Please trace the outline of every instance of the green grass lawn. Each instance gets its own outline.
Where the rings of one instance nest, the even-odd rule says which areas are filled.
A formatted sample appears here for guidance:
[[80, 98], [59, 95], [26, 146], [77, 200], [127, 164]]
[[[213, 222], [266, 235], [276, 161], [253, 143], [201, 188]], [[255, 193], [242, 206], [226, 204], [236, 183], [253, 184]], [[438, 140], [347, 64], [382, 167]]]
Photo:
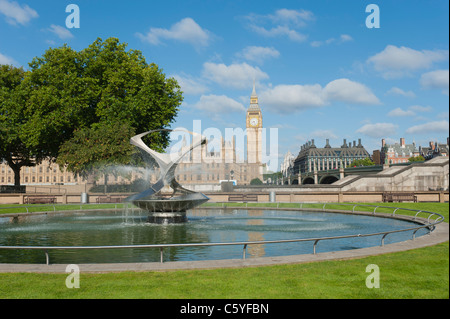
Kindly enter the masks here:
[[[368, 298], [406, 299], [417, 298], [449, 298], [449, 247], [447, 242], [435, 246], [407, 251], [350, 260], [317, 262], [303, 264], [268, 266], [263, 267], [232, 269], [193, 270], [158, 272], [130, 272], [95, 274], [80, 274], [80, 288], [68, 289], [65, 284], [67, 274], [0, 273], [0, 298], [184, 298], [190, 299], [211, 298], [250, 298], [254, 299], [267, 298], [315, 298]], [[430, 203], [396, 203], [392, 206], [412, 208], [433, 211], [444, 215], [448, 223], [449, 209], [448, 204]], [[380, 272], [380, 288], [367, 289], [365, 281], [368, 275], [365, 268], [370, 264], [378, 265]]]

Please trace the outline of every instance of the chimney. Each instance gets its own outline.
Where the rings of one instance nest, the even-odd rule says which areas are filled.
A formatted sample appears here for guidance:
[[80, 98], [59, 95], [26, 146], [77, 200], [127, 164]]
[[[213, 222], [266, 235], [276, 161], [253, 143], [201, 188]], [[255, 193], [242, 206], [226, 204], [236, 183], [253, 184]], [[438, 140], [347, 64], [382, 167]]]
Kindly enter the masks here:
[[357, 147], [356, 146], [356, 141], [353, 141], [353, 148]]
[[382, 148], [385, 147], [386, 143], [385, 139], [382, 139]]
[[361, 140], [359, 137], [358, 142], [358, 147], [361, 148], [362, 148]]
[[435, 150], [435, 146], [434, 142], [430, 141], [429, 143], [431, 150], [435, 151], [433, 150]]
[[342, 144], [341, 148], [346, 148], [347, 146], [346, 139], [343, 139], [343, 146]]
[[405, 138], [400, 138], [400, 144], [403, 149], [405, 146]]

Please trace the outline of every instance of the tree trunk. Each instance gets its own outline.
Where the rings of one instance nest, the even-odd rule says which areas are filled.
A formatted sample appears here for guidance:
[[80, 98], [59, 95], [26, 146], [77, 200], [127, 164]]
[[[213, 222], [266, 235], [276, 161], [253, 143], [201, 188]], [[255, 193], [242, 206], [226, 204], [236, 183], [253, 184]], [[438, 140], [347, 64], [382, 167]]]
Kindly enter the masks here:
[[20, 174], [21, 166], [15, 165], [11, 166], [10, 164], [10, 166], [14, 173], [14, 185], [15, 187], [19, 187], [20, 185]]
[[104, 177], [104, 191], [105, 195], [107, 192], [107, 188], [108, 176], [105, 172]]

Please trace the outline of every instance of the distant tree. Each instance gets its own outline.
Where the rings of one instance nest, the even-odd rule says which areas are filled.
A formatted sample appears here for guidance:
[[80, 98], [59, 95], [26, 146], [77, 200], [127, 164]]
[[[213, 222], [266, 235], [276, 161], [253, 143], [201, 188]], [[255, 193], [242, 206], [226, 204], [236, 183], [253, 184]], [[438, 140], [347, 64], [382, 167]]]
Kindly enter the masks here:
[[262, 185], [263, 183], [259, 178], [255, 178], [250, 181], [250, 185]]
[[407, 160], [409, 160], [409, 162], [421, 162], [425, 161], [425, 158], [422, 156], [420, 155], [415, 157], [411, 157]]
[[361, 159], [352, 161], [350, 165], [350, 167], [367, 166], [372, 166], [376, 164], [369, 158], [364, 158], [366, 159]]

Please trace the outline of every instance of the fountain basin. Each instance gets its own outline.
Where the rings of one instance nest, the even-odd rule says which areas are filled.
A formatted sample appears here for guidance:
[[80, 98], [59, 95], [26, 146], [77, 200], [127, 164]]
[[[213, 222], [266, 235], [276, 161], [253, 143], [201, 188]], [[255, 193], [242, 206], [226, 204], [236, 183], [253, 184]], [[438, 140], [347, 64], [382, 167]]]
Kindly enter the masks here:
[[173, 223], [181, 223], [187, 221], [186, 212], [191, 209], [204, 203], [210, 199], [202, 193], [192, 193], [187, 195], [169, 198], [155, 198], [138, 200], [132, 201], [132, 203], [148, 213], [148, 222], [160, 224]]
[[[49, 252], [52, 263], [98, 263], [131, 262], [152, 262], [160, 260], [162, 253], [156, 248], [86, 249], [78, 250], [67, 248], [71, 246], [106, 246], [213, 243], [250, 242], [331, 236], [376, 233], [380, 231], [407, 229], [418, 224], [410, 221], [372, 216], [300, 211], [249, 210], [243, 209], [197, 209], [188, 211], [188, 222], [159, 225], [147, 222], [148, 213], [139, 209], [131, 209], [126, 213], [119, 211], [84, 212], [56, 213], [24, 216], [12, 222], [9, 217], [0, 218], [0, 246], [62, 246], [66, 248]], [[242, 258], [242, 246], [214, 246], [180, 247], [174, 246], [164, 249], [164, 261], [184, 261], [230, 259]], [[247, 258], [258, 257], [282, 256], [312, 253], [313, 241], [301, 242], [262, 244], [249, 244], [247, 248]], [[369, 237], [361, 237], [320, 241], [317, 252], [337, 251], [379, 246], [382, 235]], [[0, 263], [45, 263], [45, 258], [40, 250], [12, 250], [0, 250]], [[387, 244], [411, 239], [412, 231], [393, 233], [386, 237], [385, 242]], [[418, 237], [428, 233], [428, 228], [422, 228], [414, 235]]]

